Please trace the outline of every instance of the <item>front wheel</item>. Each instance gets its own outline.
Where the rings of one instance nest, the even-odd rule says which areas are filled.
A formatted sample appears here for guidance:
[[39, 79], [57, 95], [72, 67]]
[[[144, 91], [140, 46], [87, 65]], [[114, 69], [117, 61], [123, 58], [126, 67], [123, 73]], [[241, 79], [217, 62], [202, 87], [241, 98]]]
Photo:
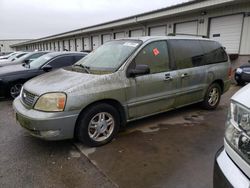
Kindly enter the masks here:
[[116, 109], [112, 106], [108, 104], [100, 103], [89, 108], [82, 113], [79, 118], [78, 124], [76, 128], [76, 134], [78, 139], [85, 144], [92, 147], [100, 146], [108, 143], [114, 138], [117, 133], [119, 129], [120, 123], [120, 119], [119, 114]]
[[216, 83], [212, 83], [214, 84], [210, 85], [205, 95], [204, 100], [202, 103], [202, 105], [205, 109], [210, 110], [211, 110], [215, 109], [218, 105], [220, 101], [221, 95], [221, 87]]
[[10, 87], [9, 94], [14, 100], [18, 95], [19, 97], [23, 84], [19, 83], [14, 83], [16, 84], [12, 84]]

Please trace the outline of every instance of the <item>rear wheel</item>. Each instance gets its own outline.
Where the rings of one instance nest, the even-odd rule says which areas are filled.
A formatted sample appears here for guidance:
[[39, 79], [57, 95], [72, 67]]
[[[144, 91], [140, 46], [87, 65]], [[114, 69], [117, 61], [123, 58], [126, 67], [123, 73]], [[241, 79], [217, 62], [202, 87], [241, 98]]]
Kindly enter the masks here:
[[19, 83], [15, 83], [10, 86], [9, 94], [14, 100], [18, 95], [19, 97], [23, 84]]
[[210, 85], [208, 89], [204, 98], [204, 102], [203, 100], [202, 105], [205, 109], [211, 110], [215, 109], [218, 105], [220, 101], [221, 95], [221, 88], [219, 84], [215, 83], [214, 83]]
[[120, 123], [120, 119], [119, 114], [116, 109], [112, 106], [108, 104], [100, 103], [89, 108], [80, 115], [78, 123], [76, 130], [76, 134], [79, 140], [85, 144], [92, 147], [100, 146], [108, 143], [114, 138], [117, 133], [119, 129]]

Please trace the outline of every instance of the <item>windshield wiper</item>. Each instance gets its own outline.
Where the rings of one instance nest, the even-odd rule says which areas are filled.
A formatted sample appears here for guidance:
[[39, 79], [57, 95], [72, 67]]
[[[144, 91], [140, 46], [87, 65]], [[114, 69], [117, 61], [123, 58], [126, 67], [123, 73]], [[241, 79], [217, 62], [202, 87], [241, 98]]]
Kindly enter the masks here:
[[82, 68], [89, 74], [90, 74], [90, 70], [89, 72], [90, 67], [82, 65], [83, 64], [76, 64], [72, 66], [77, 66]]

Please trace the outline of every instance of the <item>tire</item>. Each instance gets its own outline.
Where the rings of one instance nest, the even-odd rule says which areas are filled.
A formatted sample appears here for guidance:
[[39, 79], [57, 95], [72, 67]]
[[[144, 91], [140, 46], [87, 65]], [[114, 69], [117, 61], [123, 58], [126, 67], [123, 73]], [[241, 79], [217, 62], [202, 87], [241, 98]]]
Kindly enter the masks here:
[[75, 134], [80, 141], [86, 145], [91, 147], [95, 147], [104, 145], [110, 142], [115, 137], [119, 130], [120, 124], [120, 117], [118, 111], [112, 106], [108, 104], [103, 103], [99, 103], [88, 108], [82, 113], [80, 114], [77, 125]]
[[22, 83], [15, 83], [11, 84], [9, 91], [9, 96], [14, 99], [18, 96], [19, 96], [19, 95], [21, 91], [21, 89], [23, 85]]
[[208, 110], [212, 110], [216, 109], [216, 108], [218, 105], [220, 101], [222, 90], [221, 92], [221, 88], [219, 84], [215, 83], [211, 84], [208, 88], [203, 101], [202, 104], [203, 108], [207, 109]]
[[236, 80], [237, 84], [237, 85], [242, 86], [246, 85], [244, 84], [246, 83], [242, 80]]

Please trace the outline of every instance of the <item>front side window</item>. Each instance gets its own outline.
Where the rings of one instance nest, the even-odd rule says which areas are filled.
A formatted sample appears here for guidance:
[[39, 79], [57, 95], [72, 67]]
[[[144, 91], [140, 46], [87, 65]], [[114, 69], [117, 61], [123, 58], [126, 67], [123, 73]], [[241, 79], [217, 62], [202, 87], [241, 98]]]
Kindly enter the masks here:
[[157, 42], [153, 42], [145, 46], [137, 55], [135, 59], [135, 64], [137, 65], [141, 64], [148, 65], [150, 69], [150, 73], [152, 74], [156, 73], [165, 72], [169, 70], [169, 57], [168, 52], [167, 45], [166, 41], [155, 41]]
[[74, 63], [74, 59], [73, 56], [64, 56], [56, 58], [49, 63], [49, 66], [50, 64], [52, 68], [59, 68], [63, 67], [70, 66]]
[[187, 40], [177, 39], [175, 40], [169, 40], [169, 44], [171, 48], [171, 51], [174, 57], [176, 66], [178, 70], [179, 69], [192, 68], [192, 67], [201, 66], [205, 64], [204, 53], [199, 41], [200, 40]]

